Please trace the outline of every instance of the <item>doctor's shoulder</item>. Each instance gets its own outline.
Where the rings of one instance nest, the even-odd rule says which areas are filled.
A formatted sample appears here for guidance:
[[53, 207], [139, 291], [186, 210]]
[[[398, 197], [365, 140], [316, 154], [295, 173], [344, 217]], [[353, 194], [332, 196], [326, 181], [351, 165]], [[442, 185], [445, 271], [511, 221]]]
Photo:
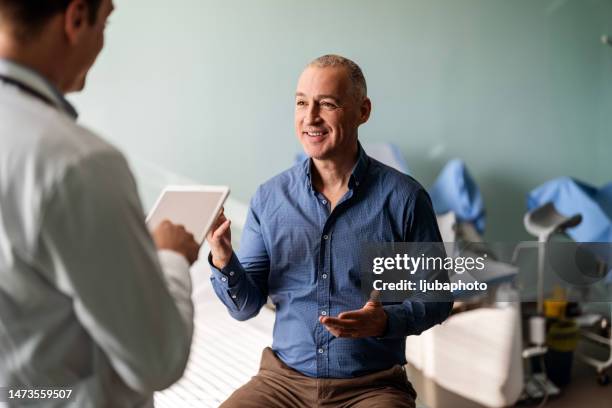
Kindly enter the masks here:
[[[62, 119], [43, 130], [45, 134], [38, 138], [37, 153], [37, 161], [48, 171], [55, 174], [54, 178], [60, 181], [66, 173], [73, 171], [80, 172], [84, 178], [92, 178], [91, 182], [95, 183], [95, 174], [105, 173], [106, 176], [114, 175], [118, 185], [125, 179], [131, 183], [133, 178], [124, 155], [113, 145], [94, 132], [85, 127], [73, 122], [67, 123]], [[91, 170], [96, 169], [96, 171], [80, 171], [86, 169]]]

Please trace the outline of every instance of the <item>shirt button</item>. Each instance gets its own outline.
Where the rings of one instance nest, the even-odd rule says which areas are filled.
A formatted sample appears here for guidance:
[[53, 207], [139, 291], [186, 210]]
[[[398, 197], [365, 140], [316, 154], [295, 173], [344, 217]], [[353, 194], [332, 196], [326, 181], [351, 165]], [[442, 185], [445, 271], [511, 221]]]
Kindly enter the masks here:
[[232, 295], [231, 297], [234, 299], [238, 298], [237, 297], [237, 295]]
[[327, 279], [327, 277], [328, 275], [324, 273], [323, 275], [322, 273], [322, 277], [323, 279]]
[[326, 316], [327, 314], [327, 313], [324, 309], [322, 312], [321, 310], [321, 315]]
[[230, 276], [234, 276], [235, 274], [235, 272], [234, 271], [230, 271], [229, 274]]
[[322, 200], [322, 204], [326, 205], [327, 204], [327, 200]]
[[226, 283], [227, 279], [226, 277], [222, 277], [221, 279], [224, 283], [225, 281]]
[[328, 240], [329, 236], [328, 235], [324, 235], [323, 238], [324, 240]]
[[318, 351], [319, 354], [323, 354], [324, 353], [324, 349], [323, 348], [319, 348]]

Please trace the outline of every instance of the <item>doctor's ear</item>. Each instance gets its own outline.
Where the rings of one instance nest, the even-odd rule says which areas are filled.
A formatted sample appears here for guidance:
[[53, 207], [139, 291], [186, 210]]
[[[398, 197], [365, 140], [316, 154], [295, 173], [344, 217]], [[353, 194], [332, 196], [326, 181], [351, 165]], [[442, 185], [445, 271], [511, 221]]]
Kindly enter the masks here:
[[71, 45], [78, 43], [85, 30], [84, 30], [89, 23], [88, 19], [89, 13], [89, 5], [83, 0], [72, 0], [64, 12], [64, 30], [68, 40]]

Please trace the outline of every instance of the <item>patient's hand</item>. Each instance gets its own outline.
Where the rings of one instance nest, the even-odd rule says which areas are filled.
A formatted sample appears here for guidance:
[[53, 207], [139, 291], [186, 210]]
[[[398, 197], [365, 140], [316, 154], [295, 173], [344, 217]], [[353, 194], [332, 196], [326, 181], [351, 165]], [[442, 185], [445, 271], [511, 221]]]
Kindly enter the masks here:
[[221, 213], [217, 219], [213, 224], [206, 238], [211, 249], [212, 262], [215, 267], [222, 270], [229, 262], [233, 253], [233, 249], [231, 243], [231, 231], [230, 229], [231, 221], [225, 217], [222, 209]]
[[358, 310], [340, 313], [337, 317], [320, 317], [319, 320], [325, 327], [329, 331], [336, 337], [349, 337], [353, 338], [372, 337], [382, 336], [385, 332], [388, 318], [381, 303], [376, 301], [368, 301], [364, 307]]
[[180, 225], [176, 225], [165, 219], [153, 232], [153, 237], [155, 244], [158, 249], [165, 249], [174, 251], [184, 256], [191, 265], [197, 260], [200, 246], [195, 240], [193, 235], [185, 230], [184, 226]]

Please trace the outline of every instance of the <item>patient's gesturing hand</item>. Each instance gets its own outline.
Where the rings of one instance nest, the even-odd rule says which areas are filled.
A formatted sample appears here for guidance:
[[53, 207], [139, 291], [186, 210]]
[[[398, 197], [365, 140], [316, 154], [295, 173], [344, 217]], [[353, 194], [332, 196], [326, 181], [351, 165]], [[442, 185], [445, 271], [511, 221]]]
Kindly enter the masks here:
[[231, 232], [230, 227], [231, 221], [226, 218], [222, 209], [216, 221], [214, 222], [209, 231], [206, 238], [211, 249], [212, 258], [212, 262], [215, 267], [222, 270], [230, 261], [233, 251], [231, 243]]
[[376, 301], [368, 301], [362, 309], [340, 313], [337, 317], [320, 317], [319, 320], [335, 337], [344, 337], [357, 338], [382, 336], [385, 332], [388, 318], [381, 303]]

